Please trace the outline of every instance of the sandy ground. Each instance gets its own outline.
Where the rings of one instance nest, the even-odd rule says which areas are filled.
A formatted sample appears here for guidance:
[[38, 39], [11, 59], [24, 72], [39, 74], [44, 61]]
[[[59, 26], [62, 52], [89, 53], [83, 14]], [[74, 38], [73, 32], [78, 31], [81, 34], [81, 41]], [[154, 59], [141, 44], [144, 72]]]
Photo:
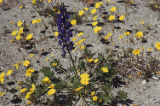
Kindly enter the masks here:
[[[47, 58], [51, 59], [52, 54], [57, 58], [61, 59], [61, 62], [67, 65], [71, 63], [66, 59], [62, 59], [60, 49], [57, 44], [57, 40], [55, 37], [51, 38], [48, 36], [54, 36], [53, 32], [57, 30], [56, 26], [53, 30], [49, 25], [49, 27], [45, 34], [39, 33], [46, 28], [42, 25], [44, 24], [48, 25], [50, 17], [46, 19], [43, 17], [38, 15], [33, 9], [31, 4], [31, 0], [23, 0], [23, 2], [17, 3], [16, 0], [6, 0], [6, 4], [0, 5], [0, 72], [5, 72], [9, 69], [13, 68], [12, 65], [17, 63], [26, 59], [30, 59], [33, 66], [36, 70], [40, 69], [44, 65], [49, 65], [49, 62], [44, 59]], [[138, 6], [130, 6], [126, 8], [126, 5], [121, 3], [117, 3], [113, 0], [111, 5], [107, 6], [105, 0], [103, 0], [105, 6], [104, 9], [108, 11], [111, 6], [116, 6], [118, 10], [117, 9], [116, 15], [126, 14], [125, 23], [118, 23], [114, 24], [116, 26], [121, 28], [119, 29], [115, 29], [112, 38], [110, 45], [105, 45], [100, 42], [101, 36], [94, 34], [92, 27], [88, 26], [84, 23], [76, 26], [79, 31], [84, 31], [83, 37], [86, 38], [86, 44], [92, 44], [93, 46], [92, 50], [95, 52], [104, 52], [105, 48], [113, 48], [114, 46], [118, 46], [128, 48], [132, 47], [133, 48], [140, 48], [145, 47], [146, 52], [148, 48], [152, 48], [153, 50], [151, 55], [156, 58], [160, 58], [160, 53], [154, 49], [154, 45], [156, 41], [160, 41], [160, 12], [155, 12], [150, 9], [148, 5], [148, 0], [135, 0], [135, 4]], [[145, 82], [141, 79], [135, 79], [132, 81], [127, 81], [128, 84], [119, 89], [122, 89], [128, 93], [128, 98], [134, 101], [134, 104], [138, 104], [138, 106], [160, 106], [160, 84], [159, 80], [150, 79], [150, 82]], [[39, 42], [35, 44], [35, 48], [28, 50], [22, 49], [18, 42], [9, 43], [9, 41], [14, 38], [10, 34], [13, 29], [19, 29], [15, 25], [11, 25], [10, 22], [12, 21], [16, 23], [19, 20], [25, 20], [29, 26], [30, 32], [34, 33], [34, 38]], [[59, 0], [69, 6], [69, 10], [73, 10], [73, 11], [82, 9], [87, 6], [77, 0]], [[0, 97], [0, 105], [2, 106], [6, 105], [9, 106], [13, 106], [10, 102], [19, 92], [12, 93], [6, 93], [4, 97]], [[127, 38], [126, 37], [120, 40], [119, 41], [118, 36], [122, 35], [126, 30], [133, 30], [132, 36], [136, 43], [129, 45], [127, 42]], [[16, 84], [21, 78], [23, 80], [24, 70], [21, 66], [15, 73], [14, 71], [14, 76], [10, 76], [9, 80], [14, 80]], [[148, 43], [142, 43], [133, 36], [138, 29], [144, 32], [144, 35]], [[114, 26], [113, 25], [113, 23], [108, 23], [106, 21], [103, 27], [103, 31], [106, 35], [109, 32], [111, 32]], [[32, 17], [40, 18], [44, 19], [44, 23], [40, 23], [37, 25], [31, 25], [31, 20], [35, 18]], [[33, 52], [35, 56], [32, 60], [28, 55]], [[49, 52], [46, 56], [42, 56], [42, 53], [45, 51]], [[24, 9], [17, 8], [21, 5], [25, 5]], [[104, 22], [103, 18], [98, 18], [99, 22]], [[78, 55], [81, 53], [77, 51], [73, 54]], [[14, 88], [18, 85], [12, 85], [10, 89]], [[150, 29], [145, 28], [149, 25], [152, 25]], [[140, 21], [144, 21], [144, 25], [140, 24]], [[20, 106], [23, 106], [24, 102], [21, 102]], [[93, 16], [88, 16], [89, 20]], [[44, 38], [46, 40], [40, 40]], [[121, 52], [121, 49], [117, 50]]]

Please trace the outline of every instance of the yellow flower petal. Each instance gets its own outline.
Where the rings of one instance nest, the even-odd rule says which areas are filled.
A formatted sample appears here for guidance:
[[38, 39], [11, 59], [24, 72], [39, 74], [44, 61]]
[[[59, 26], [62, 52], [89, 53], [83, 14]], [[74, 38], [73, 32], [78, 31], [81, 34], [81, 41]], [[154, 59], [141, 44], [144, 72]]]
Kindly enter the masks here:
[[11, 75], [13, 70], [8, 70], [7, 75], [6, 73], [7, 76]]

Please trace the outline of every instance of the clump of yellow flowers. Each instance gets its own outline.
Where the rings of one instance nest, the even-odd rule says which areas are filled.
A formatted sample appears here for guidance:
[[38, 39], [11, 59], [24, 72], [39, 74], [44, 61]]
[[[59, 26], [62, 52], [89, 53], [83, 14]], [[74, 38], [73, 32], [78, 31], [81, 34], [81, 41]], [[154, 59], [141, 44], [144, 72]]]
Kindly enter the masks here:
[[89, 79], [89, 75], [90, 74], [84, 73], [80, 75], [81, 80], [80, 81], [82, 85], [88, 85], [89, 83], [90, 77]]

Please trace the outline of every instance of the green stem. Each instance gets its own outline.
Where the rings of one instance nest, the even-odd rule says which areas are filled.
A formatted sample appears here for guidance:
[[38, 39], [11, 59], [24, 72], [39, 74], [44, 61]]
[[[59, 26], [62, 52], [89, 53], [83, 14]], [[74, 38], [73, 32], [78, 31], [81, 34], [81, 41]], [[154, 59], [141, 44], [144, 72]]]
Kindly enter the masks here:
[[75, 70], [74, 69], [74, 73], [78, 78], [78, 75], [76, 71], [76, 67], [72, 56], [69, 50], [68, 51], [68, 47], [67, 50], [69, 54], [70, 58], [72, 62], [72, 64]]

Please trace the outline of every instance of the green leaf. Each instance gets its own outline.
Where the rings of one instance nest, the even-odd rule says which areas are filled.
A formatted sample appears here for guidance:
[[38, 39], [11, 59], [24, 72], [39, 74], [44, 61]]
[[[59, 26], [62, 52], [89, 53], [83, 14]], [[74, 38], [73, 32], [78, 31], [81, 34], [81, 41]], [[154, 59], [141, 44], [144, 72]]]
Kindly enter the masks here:
[[50, 69], [49, 67], [42, 67], [44, 68], [40, 69], [40, 73], [41, 71], [44, 75], [45, 76], [46, 76], [51, 79], [55, 78], [54, 75], [54, 74]]
[[119, 100], [126, 100], [127, 98], [127, 93], [121, 90], [120, 89], [117, 93]]

